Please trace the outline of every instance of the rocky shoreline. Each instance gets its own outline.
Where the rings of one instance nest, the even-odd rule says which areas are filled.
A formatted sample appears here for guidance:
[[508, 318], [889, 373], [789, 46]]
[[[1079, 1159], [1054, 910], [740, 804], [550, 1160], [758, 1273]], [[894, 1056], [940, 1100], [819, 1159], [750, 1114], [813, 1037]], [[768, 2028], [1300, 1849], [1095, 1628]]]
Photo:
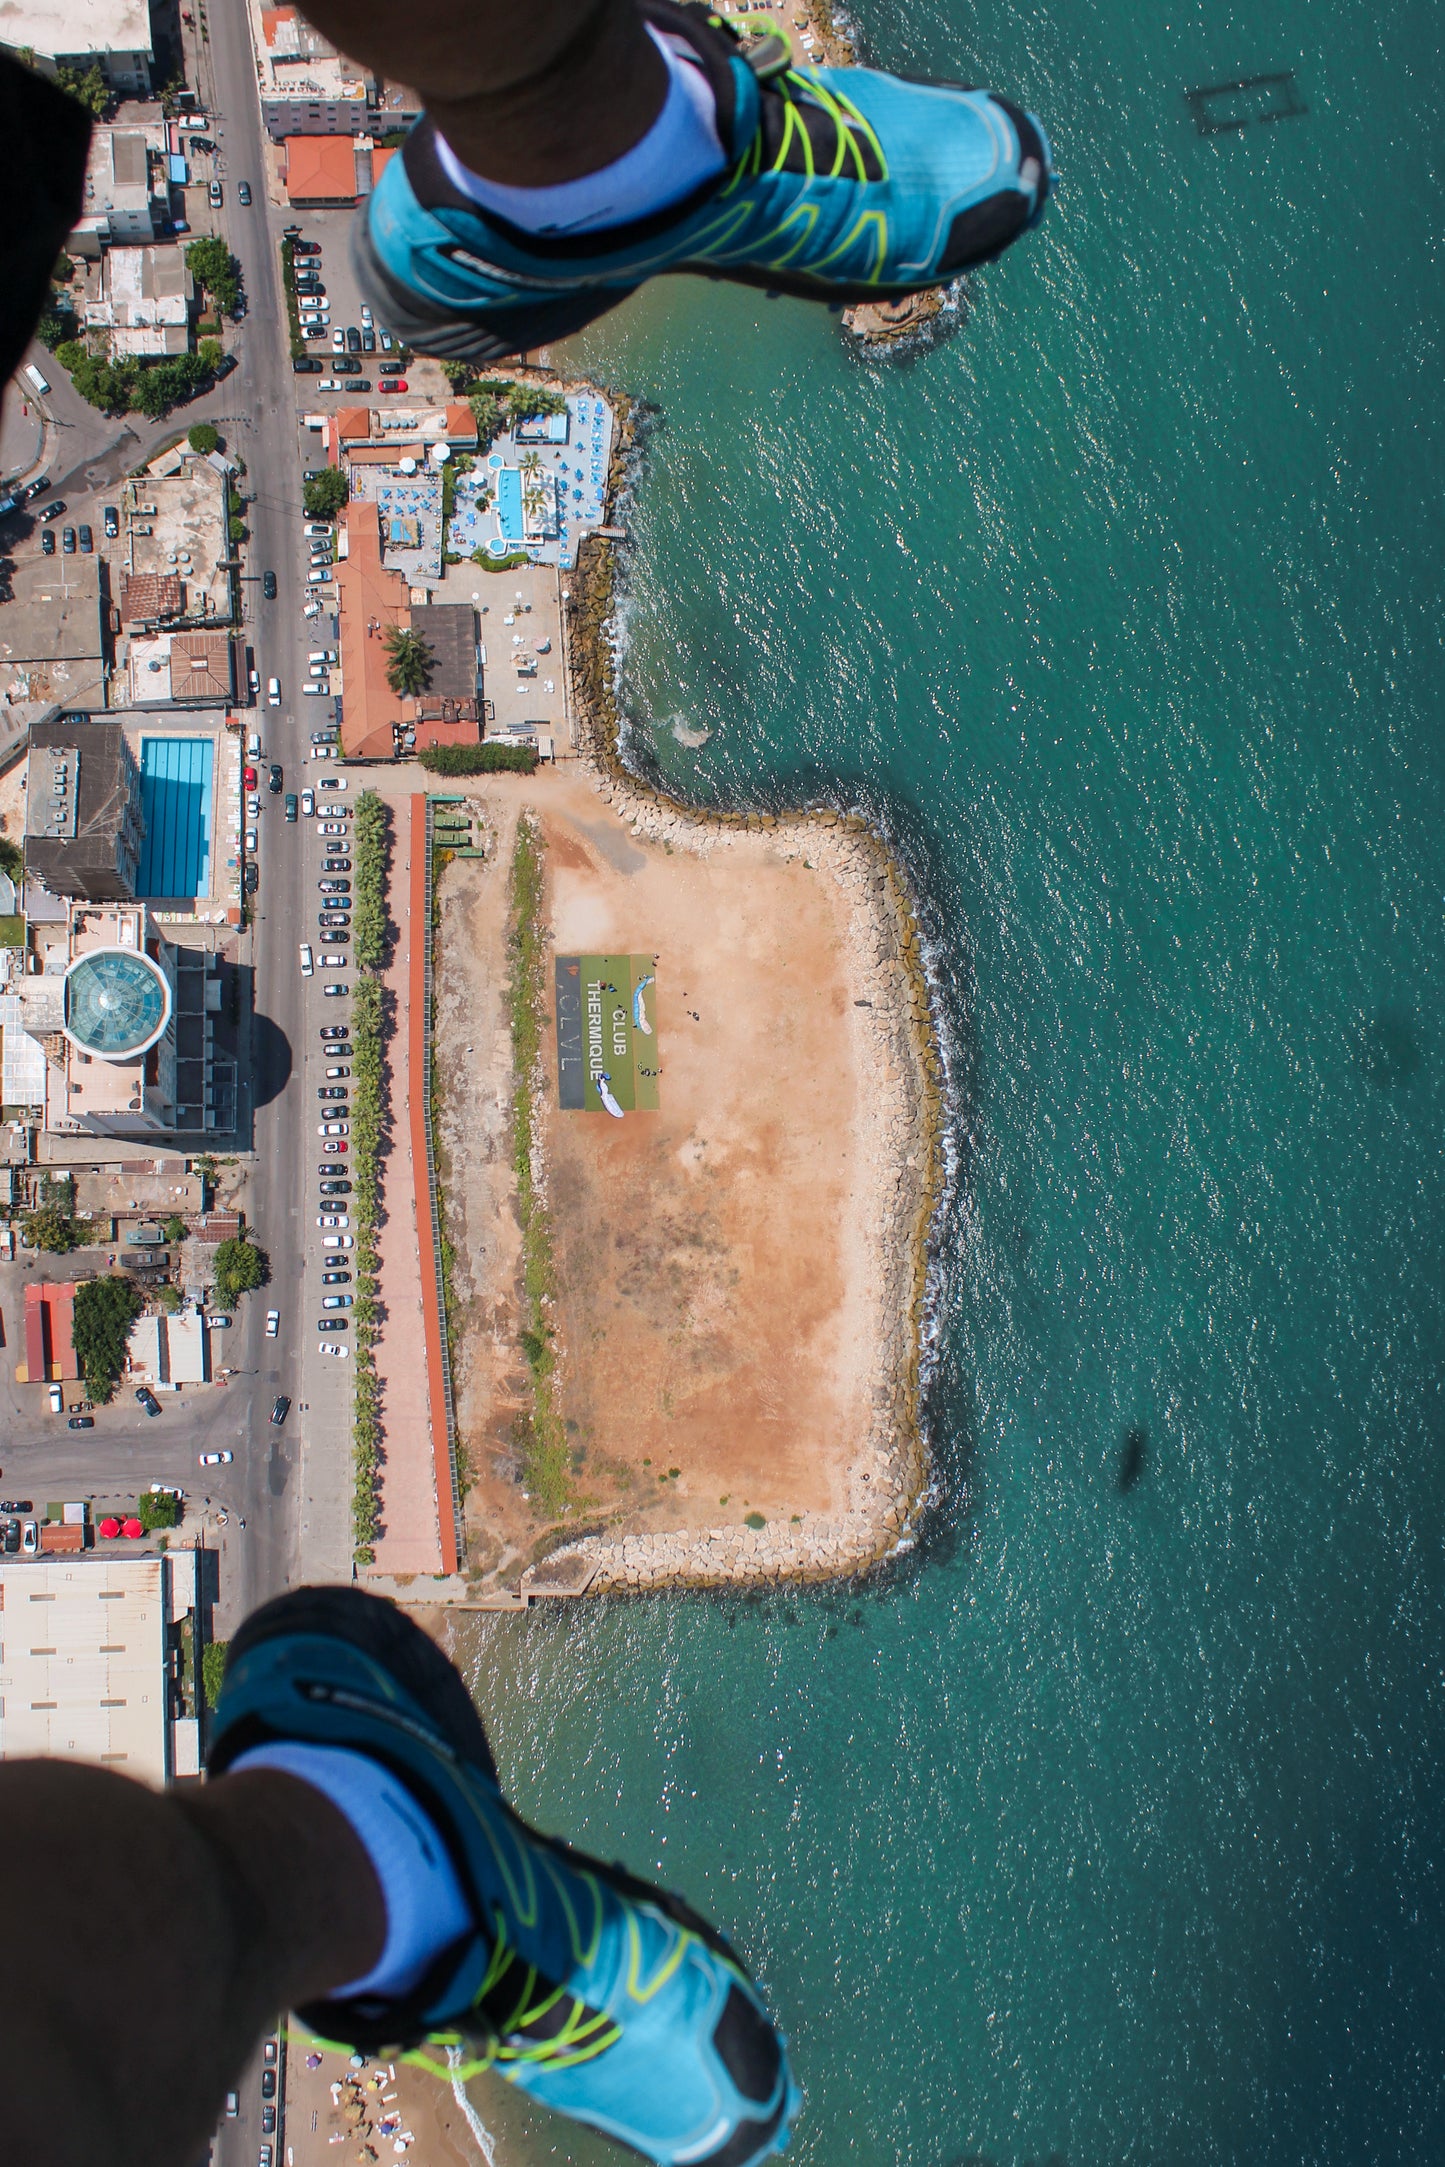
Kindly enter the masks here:
[[[545, 1578], [590, 1574], [588, 1593], [839, 1577], [864, 1571], [908, 1543], [930, 1480], [921, 1420], [921, 1374], [926, 1316], [929, 1234], [943, 1188], [944, 1080], [915, 910], [903, 870], [881, 837], [855, 814], [823, 808], [773, 815], [698, 810], [639, 778], [622, 760], [612, 636], [615, 561], [609, 544], [589, 538], [572, 579], [568, 655], [579, 744], [600, 796], [643, 838], [705, 855], [727, 849], [736, 834], [769, 832], [780, 849], [830, 873], [848, 902], [852, 951], [859, 959], [859, 998], [851, 1013], [869, 1074], [881, 1079], [870, 1112], [870, 1156], [886, 1200], [875, 1249], [880, 1294], [873, 1424], [854, 1458], [844, 1511], [758, 1528], [727, 1526], [697, 1533], [595, 1534], [561, 1546], [547, 1557]], [[608, 501], [628, 487], [637, 412], [621, 401]]]

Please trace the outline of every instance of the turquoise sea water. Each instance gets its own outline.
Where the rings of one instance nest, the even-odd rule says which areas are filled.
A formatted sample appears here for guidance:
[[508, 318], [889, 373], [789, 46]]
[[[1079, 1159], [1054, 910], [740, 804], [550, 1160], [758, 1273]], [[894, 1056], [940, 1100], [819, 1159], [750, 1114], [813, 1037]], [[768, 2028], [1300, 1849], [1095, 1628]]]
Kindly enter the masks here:
[[[980, 279], [958, 338], [907, 365], [860, 363], [826, 316], [709, 286], [653, 290], [585, 343], [589, 362], [661, 409], [634, 515], [626, 681], [638, 753], [699, 799], [774, 803], [821, 794], [871, 807], [908, 858], [934, 939], [957, 1101], [958, 1185], [939, 1256], [940, 1354], [930, 1409], [944, 1498], [921, 1551], [866, 1590], [752, 1602], [675, 1599], [492, 1623], [468, 1644], [478, 1694], [520, 1803], [586, 1844], [663, 1871], [738, 1933], [770, 1984], [808, 2093], [794, 2156], [813, 2167], [1043, 2163], [1427, 2162], [1445, 2152], [1440, 1765], [1445, 1653], [1442, 1178], [1445, 746], [1442, 718], [1438, 19], [1425, 9], [1074, 1], [977, 17], [935, 1], [865, 18], [874, 55], [1018, 92], [1046, 119], [1064, 180], [1045, 229]], [[1249, 72], [1293, 68], [1307, 114], [1235, 136], [1199, 137], [1182, 91]], [[603, 2158], [602, 2149], [486, 2098], [503, 2157]]]

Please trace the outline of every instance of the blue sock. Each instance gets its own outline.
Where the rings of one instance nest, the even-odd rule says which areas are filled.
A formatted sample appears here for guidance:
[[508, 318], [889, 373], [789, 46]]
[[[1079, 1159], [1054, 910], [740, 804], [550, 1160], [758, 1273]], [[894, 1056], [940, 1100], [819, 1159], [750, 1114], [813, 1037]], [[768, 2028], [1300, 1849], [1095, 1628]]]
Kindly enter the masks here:
[[344, 1999], [362, 1994], [401, 1995], [413, 1988], [438, 1953], [476, 1923], [441, 1838], [413, 1797], [390, 1771], [366, 1755], [346, 1749], [300, 1743], [279, 1743], [256, 1748], [237, 1757], [229, 1774], [265, 1768], [292, 1776], [316, 1788], [346, 1819], [367, 1854], [383, 1895], [387, 1922], [385, 1947], [367, 1975], [332, 1989], [329, 1998]]
[[636, 221], [676, 204], [725, 170], [726, 158], [717, 132], [715, 96], [700, 68], [674, 51], [663, 37], [647, 26], [670, 72], [669, 90], [660, 114], [643, 139], [617, 160], [595, 172], [561, 184], [528, 188], [492, 181], [467, 169], [438, 133], [437, 155], [451, 183], [488, 211], [529, 233], [554, 235], [589, 232]]

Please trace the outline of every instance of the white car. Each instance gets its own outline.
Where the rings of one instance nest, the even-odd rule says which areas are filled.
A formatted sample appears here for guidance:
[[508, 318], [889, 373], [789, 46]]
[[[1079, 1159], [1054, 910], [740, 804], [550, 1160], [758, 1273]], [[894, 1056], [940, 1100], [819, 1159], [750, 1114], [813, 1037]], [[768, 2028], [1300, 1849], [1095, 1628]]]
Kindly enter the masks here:
[[[314, 619], [321, 614], [321, 603], [313, 597], [305, 605], [303, 609], [303, 617], [309, 620]], [[317, 388], [329, 388], [324, 384]]]
[[363, 326], [371, 327], [373, 323], [373, 315], [369, 305], [364, 303], [360, 307], [360, 319]]
[[322, 819], [318, 832], [324, 836], [332, 836], [345, 837], [347, 833], [346, 823], [342, 820], [328, 819]]
[[331, 697], [331, 688], [329, 678], [318, 681], [312, 681], [305, 684], [303, 688], [303, 696]]
[[306, 586], [312, 587], [322, 584], [328, 584], [333, 582], [333, 572], [313, 569], [306, 574]]
[[257, 855], [258, 843], [257, 830], [248, 828], [245, 832], [244, 847], [246, 855], [253, 857]]
[[306, 522], [303, 531], [307, 537], [330, 537], [333, 532], [333, 527], [329, 522]]
[[64, 1412], [64, 1401], [62, 1387], [57, 1383], [51, 1383], [48, 1392], [50, 1411], [54, 1414], [60, 1414]]
[[214, 1331], [229, 1329], [234, 1321], [229, 1314], [219, 1313], [208, 1315], [206, 1321], [209, 1329]]
[[312, 949], [310, 943], [301, 943], [299, 947], [300, 970], [303, 977], [310, 977], [314, 971], [314, 961]]
[[315, 815], [315, 794], [311, 788], [305, 788], [301, 794], [301, 809], [304, 816], [311, 817]]
[[272, 1309], [267, 1311], [265, 1329], [267, 1337], [276, 1338], [279, 1332], [280, 1314], [278, 1310]]
[[393, 341], [389, 332], [382, 330], [380, 333], [380, 341], [383, 350], [390, 352], [393, 348]]
[[349, 1215], [344, 1213], [323, 1213], [318, 1215], [317, 1222], [318, 1227], [322, 1229], [349, 1229]]
[[234, 1453], [230, 1450], [215, 1451], [198, 1455], [198, 1464], [202, 1467], [207, 1467], [231, 1464], [234, 1458]]
[[329, 775], [318, 779], [316, 786], [318, 790], [344, 792], [349, 788], [348, 778]]
[[326, 1080], [337, 1080], [350, 1078], [351, 1070], [348, 1065], [333, 1065], [326, 1068], [324, 1072]]
[[324, 968], [346, 968], [349, 960], [347, 953], [337, 953], [327, 952], [320, 955], [320, 965]]
[[[261, 759], [261, 740], [259, 732], [254, 731], [250, 733], [248, 744], [248, 758], [254, 761]], [[253, 690], [259, 690], [259, 678], [257, 672], [251, 671], [251, 682]]]
[[272, 707], [279, 707], [281, 703], [281, 691], [279, 678], [272, 676], [268, 678], [267, 697], [268, 705]]
[[348, 1234], [342, 1235], [329, 1234], [324, 1236], [322, 1246], [324, 1251], [350, 1251], [354, 1246], [354, 1237]]
[[318, 1350], [320, 1354], [337, 1358], [346, 1358], [349, 1353], [349, 1348], [346, 1342], [340, 1340], [334, 1341], [319, 1341]]
[[341, 388], [340, 381], [334, 378], [323, 377], [316, 381], [315, 389], [319, 392], [333, 392]]
[[[252, 695], [258, 694], [260, 687], [260, 680], [258, 671], [253, 668], [248, 671], [249, 689]], [[259, 738], [255, 742], [255, 752], [259, 754]]]
[[328, 669], [331, 661], [331, 655], [329, 650], [324, 649], [311, 652], [308, 657], [308, 669], [313, 675]]
[[317, 1133], [324, 1138], [330, 1136], [349, 1136], [349, 1123], [345, 1121], [333, 1121], [319, 1125]]
[[332, 336], [332, 347], [334, 352], [340, 353], [345, 351], [346, 342], [344, 329], [337, 329]]

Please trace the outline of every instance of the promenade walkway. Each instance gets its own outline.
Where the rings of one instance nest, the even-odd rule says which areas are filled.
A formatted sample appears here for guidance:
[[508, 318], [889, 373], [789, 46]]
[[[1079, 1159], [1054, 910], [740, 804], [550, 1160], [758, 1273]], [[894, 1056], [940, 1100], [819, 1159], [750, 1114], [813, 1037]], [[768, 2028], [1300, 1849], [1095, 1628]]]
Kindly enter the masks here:
[[393, 802], [392, 914], [400, 929], [384, 984], [393, 1010], [387, 1095], [392, 1115], [391, 1147], [384, 1166], [382, 1201], [385, 1216], [379, 1239], [379, 1283], [383, 1321], [376, 1350], [385, 1456], [380, 1481], [383, 1532], [376, 1546], [375, 1573], [391, 1576], [441, 1573], [445, 1563], [438, 1517], [420, 1215], [425, 1219], [427, 1271], [430, 1276], [430, 1221], [423, 1152], [412, 1116], [423, 1086], [411, 1063], [420, 1042], [413, 1011], [420, 1002], [421, 957], [413, 948], [425, 935], [425, 913], [410, 907], [412, 872], [424, 852], [424, 822], [413, 832], [412, 801]]

